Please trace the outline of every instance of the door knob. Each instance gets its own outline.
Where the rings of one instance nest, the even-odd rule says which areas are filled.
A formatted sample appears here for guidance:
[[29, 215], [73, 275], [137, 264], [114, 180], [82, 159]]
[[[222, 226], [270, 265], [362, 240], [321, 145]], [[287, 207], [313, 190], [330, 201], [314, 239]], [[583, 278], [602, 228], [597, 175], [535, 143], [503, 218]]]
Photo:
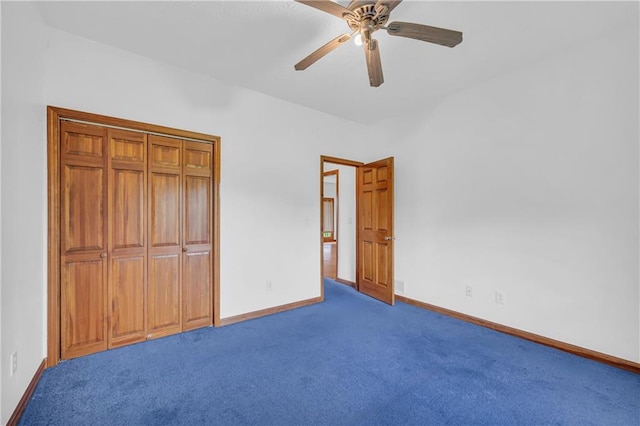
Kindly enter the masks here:
[[391, 240], [395, 240], [395, 237], [389, 236], [385, 236], [384, 240], [388, 241]]
[[188, 249], [185, 247], [183, 247], [182, 250], [182, 252], [187, 252]]
[[105, 258], [107, 257], [107, 253], [101, 253], [100, 256], [101, 258]]

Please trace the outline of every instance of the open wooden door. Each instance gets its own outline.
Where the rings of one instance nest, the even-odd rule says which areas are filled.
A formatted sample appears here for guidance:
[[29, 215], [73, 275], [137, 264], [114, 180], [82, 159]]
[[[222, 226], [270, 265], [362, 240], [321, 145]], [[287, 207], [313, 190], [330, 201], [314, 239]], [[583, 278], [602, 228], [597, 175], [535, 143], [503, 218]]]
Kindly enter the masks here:
[[360, 166], [358, 177], [359, 217], [358, 241], [359, 257], [357, 278], [359, 291], [389, 304], [394, 305], [393, 270], [393, 175], [393, 157]]

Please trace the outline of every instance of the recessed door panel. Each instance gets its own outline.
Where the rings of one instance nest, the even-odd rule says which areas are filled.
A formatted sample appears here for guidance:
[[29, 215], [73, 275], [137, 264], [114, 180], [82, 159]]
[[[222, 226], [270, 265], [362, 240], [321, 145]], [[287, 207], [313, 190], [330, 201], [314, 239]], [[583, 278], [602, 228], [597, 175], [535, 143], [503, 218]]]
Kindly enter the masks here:
[[387, 287], [389, 284], [388, 278], [389, 279], [388, 269], [389, 261], [389, 244], [385, 243], [376, 243], [376, 253], [377, 257], [376, 262], [377, 269], [374, 278], [375, 282], [378, 286]]
[[211, 171], [211, 152], [200, 149], [192, 149], [189, 147], [185, 147], [185, 162], [184, 167], [187, 169], [191, 169], [202, 170], [206, 172]]
[[361, 196], [361, 208], [363, 209], [362, 222], [363, 229], [368, 230], [373, 230], [373, 220], [374, 218], [372, 214], [373, 206], [373, 195], [371, 191], [364, 191]]
[[389, 192], [385, 189], [379, 189], [374, 192], [375, 196], [377, 199], [377, 211], [375, 229], [379, 232], [387, 233], [390, 228], [389, 217], [389, 213], [388, 198]]
[[207, 251], [203, 252], [193, 252], [185, 253], [184, 259], [183, 300], [183, 328], [186, 330], [206, 326], [212, 324], [212, 306], [211, 281], [211, 253]]
[[148, 337], [153, 338], [175, 333], [181, 331], [182, 327], [181, 320], [181, 285], [182, 281], [179, 254], [149, 256], [149, 276], [148, 301], [149, 305], [148, 324]]
[[111, 331], [109, 347], [114, 347], [146, 339], [145, 326], [145, 290], [144, 286], [145, 280], [145, 260], [144, 256], [120, 258], [112, 259], [110, 300], [111, 306]]
[[145, 201], [144, 180], [144, 172], [135, 170], [114, 170], [111, 190], [113, 195], [113, 204], [111, 214], [111, 224], [113, 232], [113, 249], [139, 247], [143, 247], [145, 243], [144, 234]]
[[149, 244], [153, 247], [178, 246], [181, 244], [180, 233], [181, 215], [180, 217], [181, 203], [180, 198], [181, 194], [180, 181], [180, 175], [173, 174], [151, 173], [150, 178], [150, 202], [151, 206], [150, 219], [151, 226], [150, 233], [151, 240]]
[[153, 166], [161, 167], [180, 168], [180, 146], [170, 146], [153, 143], [151, 151], [150, 164]]
[[106, 311], [105, 306], [106, 298], [105, 259], [95, 257], [64, 263], [61, 272], [61, 277], [62, 339], [62, 358], [67, 359], [107, 349]]
[[81, 166], [71, 164], [63, 166], [62, 177], [62, 230], [63, 234], [62, 249], [63, 253], [93, 250], [101, 250], [105, 249], [104, 238], [104, 213], [105, 209], [104, 202], [104, 168]]
[[187, 245], [196, 244], [203, 244], [210, 243], [211, 239], [210, 229], [211, 217], [210, 205], [211, 203], [211, 190], [209, 177], [192, 176], [185, 176], [185, 242]]
[[64, 132], [62, 142], [62, 152], [67, 158], [71, 156], [87, 157], [102, 158], [104, 149], [103, 148], [104, 138], [102, 134], [88, 134], [81, 129], [75, 129]]

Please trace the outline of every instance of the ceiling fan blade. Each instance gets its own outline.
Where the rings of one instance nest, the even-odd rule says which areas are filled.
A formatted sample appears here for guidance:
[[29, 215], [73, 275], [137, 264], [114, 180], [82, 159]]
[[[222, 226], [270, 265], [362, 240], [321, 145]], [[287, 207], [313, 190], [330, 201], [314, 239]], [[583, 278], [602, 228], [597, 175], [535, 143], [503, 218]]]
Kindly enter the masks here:
[[342, 34], [327, 43], [306, 57], [294, 66], [295, 69], [299, 71], [305, 69], [341, 45], [345, 43], [351, 39], [351, 34]]
[[453, 47], [462, 42], [462, 32], [435, 27], [412, 23], [402, 22], [393, 22], [387, 25], [387, 34], [394, 36], [400, 36], [438, 44], [449, 47]]
[[350, 10], [332, 1], [328, 0], [295, 0], [298, 2], [315, 8], [338, 17], [343, 19], [345, 15], [349, 15], [353, 13]]
[[368, 72], [369, 76], [370, 86], [374, 87], [378, 87], [384, 82], [382, 69], [380, 55], [377, 42], [375, 39], [371, 39], [370, 42], [364, 44], [364, 47], [367, 65]]

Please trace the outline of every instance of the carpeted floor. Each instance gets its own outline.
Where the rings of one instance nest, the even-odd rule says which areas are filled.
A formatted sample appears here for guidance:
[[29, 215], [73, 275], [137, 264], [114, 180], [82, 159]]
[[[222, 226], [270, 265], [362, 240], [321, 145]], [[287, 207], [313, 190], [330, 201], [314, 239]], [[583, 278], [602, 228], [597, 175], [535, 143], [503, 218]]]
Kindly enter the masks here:
[[391, 307], [359, 294], [350, 288], [327, 280], [325, 284], [325, 303], [220, 328], [207, 328], [68, 361], [46, 370], [22, 418], [21, 425], [159, 425], [170, 424], [201, 425], [253, 424], [258, 425], [444, 425], [480, 424], [485, 425], [640, 425], [640, 376], [401, 303]]

